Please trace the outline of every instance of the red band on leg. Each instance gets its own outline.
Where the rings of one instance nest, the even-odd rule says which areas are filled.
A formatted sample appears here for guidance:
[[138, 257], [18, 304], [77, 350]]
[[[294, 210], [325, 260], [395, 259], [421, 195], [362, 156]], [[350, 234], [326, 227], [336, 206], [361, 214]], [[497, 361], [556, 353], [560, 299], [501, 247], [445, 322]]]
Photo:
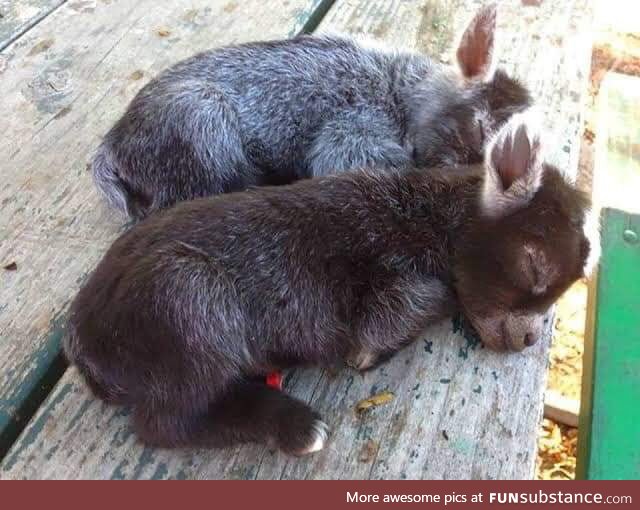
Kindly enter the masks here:
[[279, 370], [274, 372], [270, 373], [266, 376], [266, 383], [268, 386], [278, 390], [282, 390], [282, 386], [283, 380], [282, 374]]

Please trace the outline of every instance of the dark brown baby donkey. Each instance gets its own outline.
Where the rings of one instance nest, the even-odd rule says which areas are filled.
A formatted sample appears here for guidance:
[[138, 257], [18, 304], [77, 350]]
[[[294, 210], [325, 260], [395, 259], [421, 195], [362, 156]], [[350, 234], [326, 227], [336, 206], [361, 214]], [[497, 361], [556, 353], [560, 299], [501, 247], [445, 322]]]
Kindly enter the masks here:
[[259, 378], [274, 370], [305, 364], [332, 365], [341, 359], [364, 370], [416, 339], [426, 327], [462, 308], [489, 348], [518, 351], [538, 340], [549, 307], [571, 283], [585, 274], [597, 258], [599, 240], [587, 199], [564, 179], [559, 170], [544, 161], [539, 138], [520, 114], [503, 127], [488, 148], [483, 171], [454, 172], [356, 172], [182, 203], [135, 226], [115, 242], [73, 302], [66, 351], [96, 395], [108, 402], [133, 407], [133, 426], [144, 442], [167, 447], [188, 446], [219, 447], [246, 440], [267, 443], [297, 455], [321, 450], [327, 438], [327, 427], [308, 405], [262, 383]]

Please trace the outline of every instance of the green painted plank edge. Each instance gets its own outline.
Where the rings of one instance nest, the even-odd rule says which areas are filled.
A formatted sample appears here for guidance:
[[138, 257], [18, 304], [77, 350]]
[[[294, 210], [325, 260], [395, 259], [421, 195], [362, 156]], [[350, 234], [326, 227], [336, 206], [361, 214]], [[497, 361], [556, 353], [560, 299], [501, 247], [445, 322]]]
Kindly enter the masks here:
[[312, 4], [311, 8], [303, 12], [299, 21], [301, 25], [301, 28], [292, 30], [288, 35], [288, 37], [294, 37], [303, 34], [309, 34], [316, 30], [319, 25], [336, 0], [321, 0], [318, 2], [317, 0]]
[[60, 317], [53, 320], [45, 343], [38, 349], [34, 351], [26, 361], [24, 365], [32, 367], [28, 378], [23, 379], [22, 384], [18, 387], [12, 388], [11, 393], [0, 396], [0, 460], [1, 460], [58, 381], [62, 376], [67, 368], [67, 364], [61, 352], [61, 343], [66, 330], [66, 317]]
[[[35, 362], [29, 378], [24, 380], [21, 386], [13, 389], [10, 395], [0, 395], [0, 460], [2, 460], [8, 451], [68, 367], [61, 352], [61, 342], [65, 332], [67, 302], [60, 310], [61, 314], [53, 320], [46, 341], [42, 347], [32, 353], [28, 363]], [[307, 9], [300, 10], [296, 17], [295, 27], [289, 35], [290, 37], [305, 33], [313, 32], [336, 0], [311, 0]]]
[[[21, 2], [16, 1], [11, 5], [5, 7], [9, 10], [2, 13], [2, 17], [0, 20], [0, 52], [12, 44], [28, 31], [68, 1], [66, 0], [52, 0], [48, 1], [43, 1], [41, 7], [37, 8], [33, 15], [27, 19], [21, 21], [16, 19], [15, 14], [12, 10], [19, 7]], [[41, 2], [34, 2], [36, 4]]]
[[640, 216], [615, 209], [604, 209], [602, 221], [602, 241], [603, 253], [590, 302], [588, 331], [585, 349], [577, 476], [583, 479], [640, 479], [640, 368]]

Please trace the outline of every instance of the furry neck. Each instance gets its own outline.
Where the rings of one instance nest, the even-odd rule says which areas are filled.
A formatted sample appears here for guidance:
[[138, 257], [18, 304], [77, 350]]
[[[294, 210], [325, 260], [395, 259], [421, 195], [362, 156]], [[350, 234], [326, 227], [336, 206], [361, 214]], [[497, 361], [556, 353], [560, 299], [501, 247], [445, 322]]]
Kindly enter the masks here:
[[388, 245], [389, 254], [393, 259], [406, 261], [407, 269], [414, 268], [421, 272], [429, 273], [449, 282], [451, 278], [450, 273], [456, 244], [463, 239], [465, 230], [479, 214], [478, 206], [482, 180], [481, 168], [473, 167], [432, 169], [417, 169], [398, 176], [394, 203], [390, 204], [398, 221], [393, 223], [403, 226], [393, 236]]
[[454, 238], [471, 222], [479, 215], [479, 199], [483, 181], [484, 169], [482, 165], [467, 166], [413, 170], [408, 176], [409, 180], [415, 179], [415, 192], [424, 198], [424, 207], [428, 210], [434, 224], [445, 227], [448, 236]]

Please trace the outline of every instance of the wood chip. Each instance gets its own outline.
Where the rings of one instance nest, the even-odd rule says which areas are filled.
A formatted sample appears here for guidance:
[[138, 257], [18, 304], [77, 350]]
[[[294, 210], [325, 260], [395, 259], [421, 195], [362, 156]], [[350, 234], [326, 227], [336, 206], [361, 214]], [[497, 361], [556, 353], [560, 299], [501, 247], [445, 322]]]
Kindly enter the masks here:
[[39, 42], [31, 48], [27, 56], [33, 56], [41, 53], [46, 51], [53, 45], [54, 41], [53, 39], [47, 39]]
[[144, 77], [144, 72], [141, 70], [135, 70], [129, 77], [129, 79], [132, 80], [136, 81], [139, 80]]
[[356, 413], [361, 413], [371, 408], [386, 404], [392, 400], [395, 396], [392, 392], [388, 391], [385, 391], [362, 400], [357, 403], [356, 408]]
[[379, 445], [375, 441], [371, 440], [367, 440], [363, 446], [358, 456], [358, 460], [363, 463], [368, 463], [372, 461], [375, 457], [377, 453]]

